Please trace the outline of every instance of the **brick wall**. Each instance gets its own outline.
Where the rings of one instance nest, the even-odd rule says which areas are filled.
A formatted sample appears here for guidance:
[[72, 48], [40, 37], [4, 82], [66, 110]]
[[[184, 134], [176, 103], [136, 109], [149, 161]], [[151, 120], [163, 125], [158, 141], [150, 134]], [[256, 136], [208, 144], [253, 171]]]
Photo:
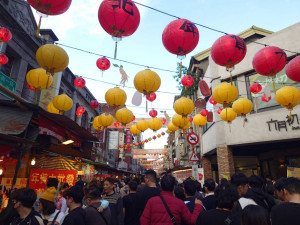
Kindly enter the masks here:
[[204, 180], [212, 178], [212, 172], [211, 159], [209, 157], [205, 157], [204, 155], [202, 163], [203, 164], [204, 176]]
[[228, 179], [230, 179], [230, 178], [235, 172], [233, 157], [232, 150], [227, 146], [221, 146], [217, 147], [217, 158], [218, 164], [219, 180], [220, 180], [224, 177]]

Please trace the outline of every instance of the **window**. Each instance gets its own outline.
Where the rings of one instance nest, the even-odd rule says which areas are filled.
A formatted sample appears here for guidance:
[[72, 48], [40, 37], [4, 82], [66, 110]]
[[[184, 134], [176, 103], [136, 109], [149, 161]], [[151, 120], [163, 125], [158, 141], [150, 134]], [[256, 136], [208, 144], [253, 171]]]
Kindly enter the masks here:
[[7, 76], [10, 77], [12, 72], [13, 65], [15, 60], [15, 58], [11, 52], [9, 47], [7, 47], [7, 49], [4, 53], [8, 58], [8, 63], [6, 64], [1, 66], [0, 68], [0, 72], [1, 72]]
[[88, 118], [88, 113], [85, 111], [82, 116], [81, 121], [81, 126], [86, 129], [87, 128]]

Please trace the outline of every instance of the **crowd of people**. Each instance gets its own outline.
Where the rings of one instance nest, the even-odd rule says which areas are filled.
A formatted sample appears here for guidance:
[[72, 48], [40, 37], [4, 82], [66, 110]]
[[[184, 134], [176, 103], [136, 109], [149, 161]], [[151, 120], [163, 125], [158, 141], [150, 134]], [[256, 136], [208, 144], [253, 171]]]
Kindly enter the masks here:
[[300, 225], [300, 181], [296, 178], [281, 178], [275, 182], [269, 178], [265, 180], [258, 176], [253, 175], [248, 178], [243, 174], [234, 174], [229, 181], [223, 178], [218, 185], [213, 179], [206, 179], [203, 186], [191, 176], [181, 183], [176, 180], [171, 174], [164, 174], [158, 179], [156, 172], [148, 169], [142, 178], [126, 178], [121, 181], [108, 177], [102, 182], [93, 181], [87, 184], [81, 181], [76, 182], [75, 186], [70, 187], [65, 183], [60, 183], [54, 178], [48, 178], [47, 189], [38, 196], [31, 188], [24, 188], [16, 190], [11, 193], [10, 200], [7, 207], [0, 215], [0, 224], [6, 225], [150, 225], [154, 224], [175, 225], [186, 224], [209, 225]]

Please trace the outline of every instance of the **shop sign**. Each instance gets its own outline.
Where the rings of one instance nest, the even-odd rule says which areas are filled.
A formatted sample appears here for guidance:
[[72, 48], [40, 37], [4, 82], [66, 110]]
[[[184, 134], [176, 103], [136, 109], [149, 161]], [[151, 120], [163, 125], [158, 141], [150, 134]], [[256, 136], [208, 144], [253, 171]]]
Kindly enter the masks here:
[[109, 131], [108, 148], [110, 150], [114, 150], [118, 149], [119, 133], [118, 131]]
[[31, 169], [30, 173], [29, 184], [29, 188], [30, 188], [34, 189], [37, 193], [41, 193], [42, 192], [46, 189], [46, 185], [48, 180], [48, 178], [54, 178], [58, 179], [59, 183], [65, 182], [69, 184], [69, 186], [74, 186], [76, 181], [76, 177], [77, 171], [75, 170], [57, 170], [37, 169]]
[[268, 126], [270, 132], [275, 130], [280, 132], [281, 130], [285, 130], [286, 132], [289, 130], [293, 131], [300, 130], [300, 126], [299, 119], [297, 114], [292, 114], [291, 116], [287, 115], [285, 120], [280, 120], [282, 121], [277, 120], [273, 120], [271, 117], [271, 120], [266, 122]]
[[[25, 188], [27, 185], [27, 180], [29, 179], [25, 178], [17, 178], [16, 181], [15, 188], [19, 189], [21, 188]], [[12, 188], [12, 186], [13, 178], [2, 178], [1, 183], [3, 185], [7, 188], [6, 189]]]
[[176, 171], [172, 173], [174, 177], [178, 179], [185, 180], [187, 178], [192, 176], [192, 169], [185, 169], [187, 170], [177, 171]]
[[168, 149], [166, 148], [162, 149], [132, 149], [132, 154], [139, 154], [137, 155], [144, 154], [164, 154], [168, 152]]
[[295, 177], [299, 179], [300, 179], [300, 168], [294, 167], [287, 167], [287, 177]]
[[[16, 82], [8, 77], [2, 73], [0, 71], [0, 85], [1, 85], [11, 91], [14, 92], [16, 91]], [[1, 91], [0, 92], [0, 93], [6, 96], [11, 99], [12, 99], [9, 95], [5, 94]]]

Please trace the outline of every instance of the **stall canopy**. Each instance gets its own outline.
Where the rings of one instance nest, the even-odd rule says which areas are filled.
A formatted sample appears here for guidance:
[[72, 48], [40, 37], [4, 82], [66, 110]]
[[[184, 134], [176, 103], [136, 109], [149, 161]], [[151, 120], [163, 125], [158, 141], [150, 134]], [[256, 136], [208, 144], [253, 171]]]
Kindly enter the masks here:
[[60, 156], [46, 156], [42, 155], [41, 157], [37, 157], [36, 162], [36, 164], [31, 168], [38, 169], [59, 170], [79, 170], [79, 162]]

